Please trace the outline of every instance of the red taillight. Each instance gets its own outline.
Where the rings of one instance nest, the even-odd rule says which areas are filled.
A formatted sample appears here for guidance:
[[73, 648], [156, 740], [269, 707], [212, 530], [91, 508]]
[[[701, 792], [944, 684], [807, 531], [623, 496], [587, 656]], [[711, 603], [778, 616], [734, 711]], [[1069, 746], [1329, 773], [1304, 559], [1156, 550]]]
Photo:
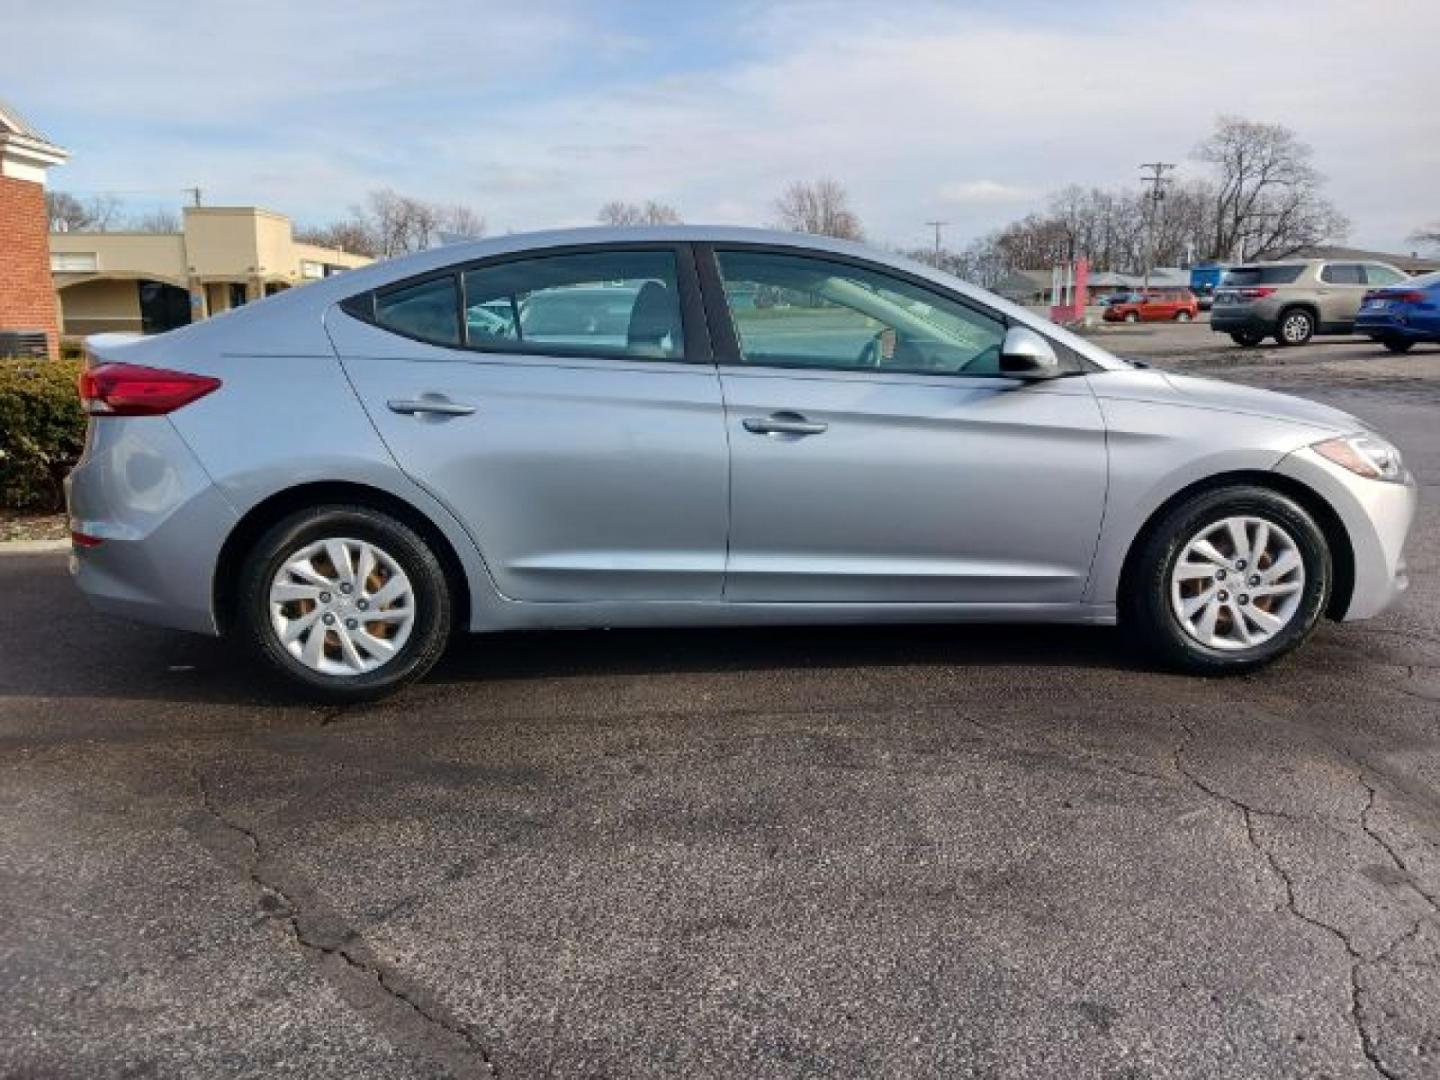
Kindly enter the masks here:
[[1405, 292], [1385, 294], [1385, 298], [1404, 303], [1412, 303], [1417, 304], [1424, 303], [1427, 299], [1427, 294], [1420, 291], [1403, 291]]
[[1252, 287], [1239, 289], [1239, 295], [1245, 299], [1261, 299], [1271, 295], [1277, 290], [1273, 287]]
[[104, 542], [104, 538], [98, 537], [81, 532], [72, 530], [71, 535], [72, 545], [77, 548], [96, 548]]
[[79, 379], [79, 394], [85, 410], [92, 415], [117, 416], [145, 416], [164, 415], [187, 405], [219, 388], [221, 380], [211, 377], [120, 363], [103, 363], [83, 372]]

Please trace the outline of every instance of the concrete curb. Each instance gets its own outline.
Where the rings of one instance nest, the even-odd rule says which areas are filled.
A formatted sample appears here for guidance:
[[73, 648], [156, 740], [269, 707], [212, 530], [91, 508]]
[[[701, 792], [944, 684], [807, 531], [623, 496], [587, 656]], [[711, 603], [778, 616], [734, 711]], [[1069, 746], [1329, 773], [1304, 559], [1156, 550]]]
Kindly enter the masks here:
[[65, 552], [70, 550], [71, 543], [67, 538], [57, 540], [21, 541], [6, 541], [0, 542], [0, 556], [9, 555], [30, 555]]

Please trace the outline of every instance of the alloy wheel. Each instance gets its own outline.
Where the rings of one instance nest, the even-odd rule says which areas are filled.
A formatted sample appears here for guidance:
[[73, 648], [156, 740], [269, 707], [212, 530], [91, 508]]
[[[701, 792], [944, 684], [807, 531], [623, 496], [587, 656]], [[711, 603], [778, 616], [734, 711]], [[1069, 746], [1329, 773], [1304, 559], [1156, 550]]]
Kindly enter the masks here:
[[415, 590], [401, 566], [390, 554], [370, 542], [351, 538], [326, 538], [305, 545], [289, 556], [272, 579], [269, 590], [270, 622], [280, 644], [297, 660], [315, 672], [332, 676], [354, 676], [374, 671], [392, 660], [403, 648], [416, 622]]
[[1266, 644], [1290, 624], [1301, 605], [1305, 588], [1305, 563], [1293, 538], [1276, 523], [1254, 516], [1230, 516], [1207, 525], [1184, 546], [1171, 574], [1171, 608], [1185, 633], [1207, 647], [1230, 651], [1247, 649]]
[[1311, 333], [1311, 321], [1309, 316], [1300, 312], [1295, 312], [1286, 316], [1282, 324], [1281, 333], [1288, 344], [1300, 344], [1306, 341]]

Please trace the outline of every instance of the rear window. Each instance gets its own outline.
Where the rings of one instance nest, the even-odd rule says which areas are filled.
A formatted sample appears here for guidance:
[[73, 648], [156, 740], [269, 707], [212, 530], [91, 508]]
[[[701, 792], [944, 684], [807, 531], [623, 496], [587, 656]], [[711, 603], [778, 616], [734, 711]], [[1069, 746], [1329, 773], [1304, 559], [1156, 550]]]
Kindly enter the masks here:
[[1304, 268], [1303, 265], [1265, 265], [1267, 266], [1237, 267], [1226, 272], [1222, 285], [1232, 287], [1243, 287], [1290, 284], [1296, 281]]

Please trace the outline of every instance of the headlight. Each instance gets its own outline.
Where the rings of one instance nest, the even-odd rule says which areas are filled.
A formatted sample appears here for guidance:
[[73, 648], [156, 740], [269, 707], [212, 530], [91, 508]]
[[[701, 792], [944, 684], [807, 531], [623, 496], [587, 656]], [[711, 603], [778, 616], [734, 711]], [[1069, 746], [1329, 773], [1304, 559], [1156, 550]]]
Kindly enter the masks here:
[[1332, 439], [1314, 445], [1313, 449], [1327, 459], [1362, 477], [1392, 482], [1403, 482], [1407, 476], [1400, 452], [1394, 446], [1374, 434], [1364, 433]]

